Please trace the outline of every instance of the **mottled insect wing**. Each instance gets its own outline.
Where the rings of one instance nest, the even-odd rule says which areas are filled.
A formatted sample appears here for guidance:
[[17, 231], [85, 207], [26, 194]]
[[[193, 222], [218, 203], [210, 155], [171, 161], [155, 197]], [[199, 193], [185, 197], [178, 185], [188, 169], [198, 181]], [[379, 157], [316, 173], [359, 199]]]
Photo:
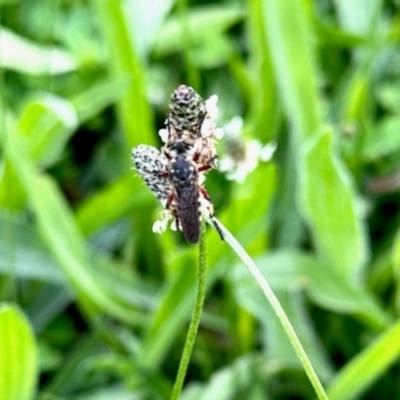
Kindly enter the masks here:
[[184, 235], [188, 242], [194, 244], [199, 241], [200, 231], [199, 208], [199, 195], [196, 185], [181, 188], [177, 188], [176, 192], [177, 204], [177, 210], [179, 222], [181, 226]]

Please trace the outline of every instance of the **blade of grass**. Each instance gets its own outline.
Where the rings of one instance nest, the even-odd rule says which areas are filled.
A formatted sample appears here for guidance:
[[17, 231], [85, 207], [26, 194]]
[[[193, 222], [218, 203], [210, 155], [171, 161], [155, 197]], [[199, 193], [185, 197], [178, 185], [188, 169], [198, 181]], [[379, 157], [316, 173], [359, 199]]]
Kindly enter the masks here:
[[253, 76], [251, 97], [252, 115], [254, 123], [254, 134], [258, 136], [264, 142], [272, 139], [279, 121], [280, 111], [280, 105], [275, 80], [275, 76], [271, 59], [271, 55], [266, 38], [265, 27], [262, 12], [262, 0], [253, 0], [249, 2], [249, 16], [247, 24], [249, 33], [250, 50], [250, 75]]
[[152, 118], [151, 111], [146, 96], [146, 87], [144, 65], [135, 48], [135, 43], [131, 40], [127, 24], [127, 20], [124, 14], [122, 2], [111, 0], [93, 0], [96, 9], [99, 16], [101, 27], [108, 45], [110, 53], [109, 64], [112, 71], [116, 79], [121, 78], [129, 78], [130, 82], [126, 91], [117, 104], [118, 115], [120, 121], [127, 147], [127, 152], [132, 147], [139, 144], [145, 143], [150, 145], [155, 144], [155, 138], [152, 134]]
[[134, 311], [116, 302], [99, 283], [94, 273], [91, 273], [90, 258], [86, 245], [73, 219], [72, 214], [57, 187], [50, 177], [37, 173], [33, 164], [28, 155], [23, 142], [16, 132], [12, 131], [8, 136], [5, 148], [7, 159], [13, 166], [23, 187], [27, 194], [29, 202], [36, 216], [40, 230], [55, 258], [63, 269], [79, 299], [83, 301], [81, 305], [95, 305], [99, 309], [112, 315], [130, 324], [137, 322], [141, 317]]
[[294, 133], [300, 140], [304, 140], [308, 136], [316, 134], [321, 123], [321, 103], [318, 92], [316, 79], [317, 75], [314, 63], [314, 54], [311, 39], [310, 16], [305, 2], [286, 0], [271, 0], [260, 2], [267, 40], [271, 54], [279, 91], [287, 117], [290, 121], [294, 129]]
[[391, 327], [383, 332], [374, 342], [357, 354], [355, 358], [348, 363], [338, 374], [327, 390], [328, 395], [330, 400], [349, 400], [359, 398], [364, 391], [393, 363], [397, 360], [400, 355], [400, 320]]
[[[254, 277], [277, 316], [303, 367], [319, 399], [329, 400], [320, 381], [311, 363], [308, 358], [306, 353], [295, 332], [285, 312], [274, 293], [262, 274], [253, 261], [236, 239], [231, 234], [218, 220], [217, 222], [226, 241], [246, 266], [253, 277]], [[210, 225], [213, 225], [210, 220]]]

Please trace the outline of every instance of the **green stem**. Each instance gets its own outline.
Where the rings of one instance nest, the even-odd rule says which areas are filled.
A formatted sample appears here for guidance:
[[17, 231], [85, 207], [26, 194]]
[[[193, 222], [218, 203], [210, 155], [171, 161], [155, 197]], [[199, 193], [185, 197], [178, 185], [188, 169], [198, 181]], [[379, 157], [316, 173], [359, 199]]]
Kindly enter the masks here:
[[[296, 353], [299, 358], [308, 377], [317, 395], [319, 400], [329, 400], [320, 381], [315, 371], [290, 322], [285, 312], [271, 288], [266, 280], [256, 265], [240, 244], [224, 226], [218, 221], [216, 221], [223, 235], [225, 240], [231, 247], [243, 262], [256, 280], [273, 309], [284, 329]], [[211, 221], [207, 221], [212, 225]]]
[[206, 286], [206, 262], [207, 258], [206, 251], [206, 247], [205, 222], [203, 221], [202, 223], [199, 247], [199, 257], [198, 280], [197, 294], [194, 308], [191, 320], [178, 371], [171, 397], [171, 400], [178, 400], [181, 393], [184, 381], [195, 341], [200, 321], [204, 303]]

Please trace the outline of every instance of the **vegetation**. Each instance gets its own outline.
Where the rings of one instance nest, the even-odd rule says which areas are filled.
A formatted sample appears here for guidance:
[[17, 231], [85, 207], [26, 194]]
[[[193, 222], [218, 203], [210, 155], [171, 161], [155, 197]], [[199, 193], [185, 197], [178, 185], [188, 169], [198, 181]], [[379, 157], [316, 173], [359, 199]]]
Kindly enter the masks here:
[[[0, 0], [0, 400], [29, 400], [169, 399], [173, 389], [197, 292], [198, 246], [187, 244], [181, 233], [169, 230], [158, 236], [151, 229], [162, 207], [132, 169], [131, 148], [140, 144], [162, 146], [158, 132], [164, 125], [171, 94], [181, 83], [192, 86], [205, 99], [218, 94], [219, 124], [227, 132], [218, 145], [221, 165], [236, 139], [249, 156], [235, 161], [236, 171], [207, 173], [206, 187], [213, 198], [217, 216], [248, 253], [262, 274], [255, 280], [229, 245], [210, 227], [207, 231], [207, 281], [204, 310], [181, 397], [189, 399], [315, 399], [317, 394], [294, 348], [267, 297], [266, 281], [274, 291], [330, 400], [399, 398], [400, 311], [400, 206], [400, 106], [399, 5], [397, 1], [359, 1], [227, 0], [216, 1], [126, 0]], [[270, 160], [265, 155], [274, 145], [278, 145]]]

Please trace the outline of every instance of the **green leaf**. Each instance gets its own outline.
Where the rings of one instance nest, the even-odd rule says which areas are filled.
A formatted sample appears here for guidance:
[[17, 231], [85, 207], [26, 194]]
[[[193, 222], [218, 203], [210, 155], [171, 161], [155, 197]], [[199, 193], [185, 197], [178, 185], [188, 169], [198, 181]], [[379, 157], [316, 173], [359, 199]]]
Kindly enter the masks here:
[[271, 0], [262, 2], [262, 13], [272, 61], [281, 99], [287, 116], [292, 125], [295, 134], [299, 140], [303, 140], [308, 136], [317, 134], [322, 121], [321, 103], [317, 89], [315, 59], [311, 38], [310, 17], [306, 6], [306, 2], [286, 0]]
[[[141, 359], [144, 366], [153, 368], [163, 359], [185, 321], [189, 317], [195, 295], [196, 269], [196, 260], [192, 251], [191, 254], [185, 255], [176, 260], [174, 267], [179, 267], [177, 273], [166, 284], [159, 296], [159, 305], [152, 316], [150, 325], [143, 342], [139, 359]], [[210, 275], [208, 278], [208, 286], [210, 283]]]
[[30, 154], [37, 163], [43, 167], [48, 167], [58, 160], [68, 141], [80, 124], [90, 118], [95, 116], [106, 107], [117, 101], [125, 91], [126, 79], [120, 79], [108, 80], [108, 79], [93, 85], [70, 100], [65, 99], [48, 93], [37, 95], [26, 104], [22, 112], [18, 122], [18, 127], [21, 133], [25, 135], [27, 139], [27, 144]]
[[375, 127], [375, 129], [370, 129], [366, 138], [363, 150], [363, 156], [368, 160], [375, 160], [379, 158], [398, 151], [400, 150], [399, 132], [400, 130], [400, 117], [396, 116], [390, 116], [382, 119]]
[[200, 386], [189, 387], [182, 395], [181, 400], [206, 400], [210, 399], [227, 400], [243, 398], [247, 400], [256, 399], [255, 394], [260, 388], [262, 380], [263, 358], [250, 354], [239, 358], [232, 363], [214, 373], [208, 383]]
[[400, 354], [400, 320], [385, 331], [373, 342], [358, 353], [337, 375], [329, 387], [327, 393], [330, 400], [348, 400], [360, 398], [361, 394], [387, 370], [398, 358]]
[[[194, 44], [202, 42], [207, 35], [215, 35], [223, 32], [242, 19], [244, 14], [241, 7], [224, 5], [225, 6], [212, 6], [199, 8], [190, 10], [187, 16], [187, 22], [191, 43]], [[154, 49], [154, 54], [159, 57], [163, 57], [171, 53], [182, 50], [183, 28], [180, 16], [174, 16], [167, 21], [158, 36]]]
[[[262, 12], [263, 0], [254, 0], [249, 2], [249, 14], [248, 21], [250, 56], [249, 65], [251, 68], [248, 73], [252, 78], [251, 82], [252, 84], [250, 96], [252, 113], [251, 118], [254, 123], [252, 130], [255, 136], [264, 142], [274, 138], [276, 129], [281, 118], [281, 106], [277, 90], [274, 71], [271, 56], [266, 37], [266, 26], [265, 26]], [[267, 131], [264, 127], [268, 127]]]
[[117, 2], [113, 0], [94, 0], [100, 21], [102, 32], [107, 43], [110, 54], [110, 57], [108, 65], [115, 79], [125, 79], [129, 78], [129, 84], [125, 92], [117, 104], [118, 117], [122, 126], [126, 147], [126, 153], [121, 155], [129, 160], [130, 148], [136, 145], [145, 143], [151, 145], [155, 143], [155, 135], [153, 135], [151, 110], [146, 95], [146, 75], [144, 66], [134, 42], [132, 42], [129, 33], [128, 22], [124, 15], [122, 2]]
[[368, 36], [376, 21], [376, 16], [380, 14], [381, 2], [380, 0], [355, 0], [351, 1], [341, 0], [334, 0], [333, 3], [336, 9], [339, 22], [343, 30], [356, 34]]
[[[326, 379], [332, 375], [332, 369], [311, 325], [308, 320], [304, 306], [299, 293], [304, 281], [301, 271], [301, 266], [309, 261], [307, 257], [296, 253], [282, 251], [278, 253], [274, 252], [267, 256], [255, 260], [261, 272], [271, 285], [290, 320], [313, 365], [321, 378]], [[281, 325], [258, 285], [241, 266], [238, 264], [231, 275], [232, 286], [238, 303], [258, 319], [264, 328], [263, 336], [268, 357], [272, 359], [284, 368], [297, 368], [301, 365]]]
[[302, 211], [311, 229], [312, 234], [319, 253], [324, 263], [349, 282], [359, 283], [362, 279], [363, 271], [368, 256], [366, 238], [363, 224], [357, 204], [356, 194], [352, 184], [350, 175], [341, 161], [334, 152], [332, 144], [332, 132], [328, 131], [308, 143], [301, 151], [299, 162], [299, 203]]
[[81, 300], [86, 299], [85, 305], [91, 304], [106, 312], [129, 323], [137, 322], [138, 315], [131, 309], [115, 301], [100, 283], [91, 267], [90, 255], [86, 248], [86, 244], [75, 223], [72, 213], [55, 183], [49, 176], [39, 174], [35, 169], [27, 153], [23, 141], [15, 131], [7, 137], [6, 148], [7, 159], [15, 169], [21, 183], [28, 195], [29, 201], [37, 219], [40, 231], [57, 261], [68, 278], [71, 286]]
[[42, 94], [29, 102], [24, 109], [18, 123], [18, 130], [27, 137], [27, 144], [31, 157], [40, 165], [44, 167], [49, 166], [57, 160], [65, 146], [73, 131], [77, 128], [79, 123], [75, 109], [69, 101], [53, 95], [47, 94]]
[[17, 306], [4, 303], [0, 305], [0, 396], [1, 400], [28, 400], [34, 398], [36, 384], [38, 375], [37, 360], [37, 351], [33, 332], [28, 320]]
[[203, 68], [214, 68], [221, 67], [225, 64], [227, 64], [235, 53], [235, 49], [231, 41], [225, 36], [221, 34], [210, 35], [205, 36], [204, 39], [191, 53], [192, 60], [196, 67]]
[[[70, 101], [48, 93], [37, 95], [26, 103], [18, 120], [19, 131], [25, 136], [30, 155], [38, 166], [49, 167], [59, 159], [68, 141], [80, 123], [95, 115], [100, 111], [118, 99], [125, 89], [126, 80], [122, 79], [101, 81], [75, 97]], [[6, 162], [0, 182], [0, 204], [15, 210], [19, 210], [25, 202], [25, 195], [13, 168], [10, 164]], [[12, 184], [13, 190], [9, 190]]]
[[74, 71], [78, 68], [76, 62], [72, 55], [66, 51], [56, 47], [47, 47], [36, 44], [24, 38], [5, 28], [0, 28], [0, 67], [32, 75], [56, 75]]
[[[257, 265], [262, 273], [267, 279], [273, 289], [277, 291], [295, 292], [301, 289], [305, 290], [315, 303], [323, 307], [336, 312], [349, 313], [359, 316], [366, 322], [375, 328], [381, 329], [387, 326], [391, 320], [390, 316], [382, 309], [372, 295], [362, 286], [355, 286], [344, 280], [334, 271], [328, 268], [313, 256], [297, 251], [286, 249], [271, 252], [264, 256], [255, 259]], [[244, 291], [249, 296], [256, 291], [261, 292], [242, 269], [236, 268], [232, 276], [238, 291]], [[253, 302], [252, 312], [257, 314], [263, 313], [264, 307], [258, 302]]]
[[400, 112], [400, 83], [397, 79], [388, 83], [384, 83], [377, 87], [376, 91], [376, 95], [380, 104], [385, 108], [388, 112], [393, 113], [398, 115]]
[[148, 55], [155, 40], [159, 34], [162, 27], [167, 16], [176, 2], [175, 0], [153, 0], [150, 8], [149, 3], [145, 0], [128, 0], [123, 3], [125, 17], [132, 41], [137, 49], [142, 58], [144, 58]]
[[98, 191], [92, 196], [80, 204], [76, 212], [76, 221], [84, 235], [89, 236], [110, 224], [134, 210], [139, 210], [143, 207], [155, 202], [152, 194], [143, 184], [139, 177], [135, 177], [133, 171], [107, 186], [103, 189]]
[[321, 306], [337, 312], [351, 313], [375, 329], [381, 329], [387, 326], [391, 322], [392, 318], [382, 307], [374, 295], [367, 290], [364, 286], [345, 281], [335, 272], [319, 264], [318, 267], [308, 264], [303, 271], [309, 280], [307, 290], [313, 301]]
[[334, 24], [329, 24], [315, 17], [314, 19], [315, 28], [318, 38], [322, 45], [328, 44], [346, 48], [355, 48], [365, 43], [365, 39], [364, 37], [346, 32], [338, 28]]
[[[18, 278], [39, 280], [59, 284], [64, 283], [65, 279], [61, 273], [57, 268], [57, 264], [30, 223], [25, 222], [18, 218], [8, 215], [0, 214], [0, 254], [4, 255], [12, 253], [13, 257], [15, 274]], [[6, 273], [9, 266], [6, 257], [0, 257], [0, 271]], [[10, 233], [7, 228], [11, 229]]]

